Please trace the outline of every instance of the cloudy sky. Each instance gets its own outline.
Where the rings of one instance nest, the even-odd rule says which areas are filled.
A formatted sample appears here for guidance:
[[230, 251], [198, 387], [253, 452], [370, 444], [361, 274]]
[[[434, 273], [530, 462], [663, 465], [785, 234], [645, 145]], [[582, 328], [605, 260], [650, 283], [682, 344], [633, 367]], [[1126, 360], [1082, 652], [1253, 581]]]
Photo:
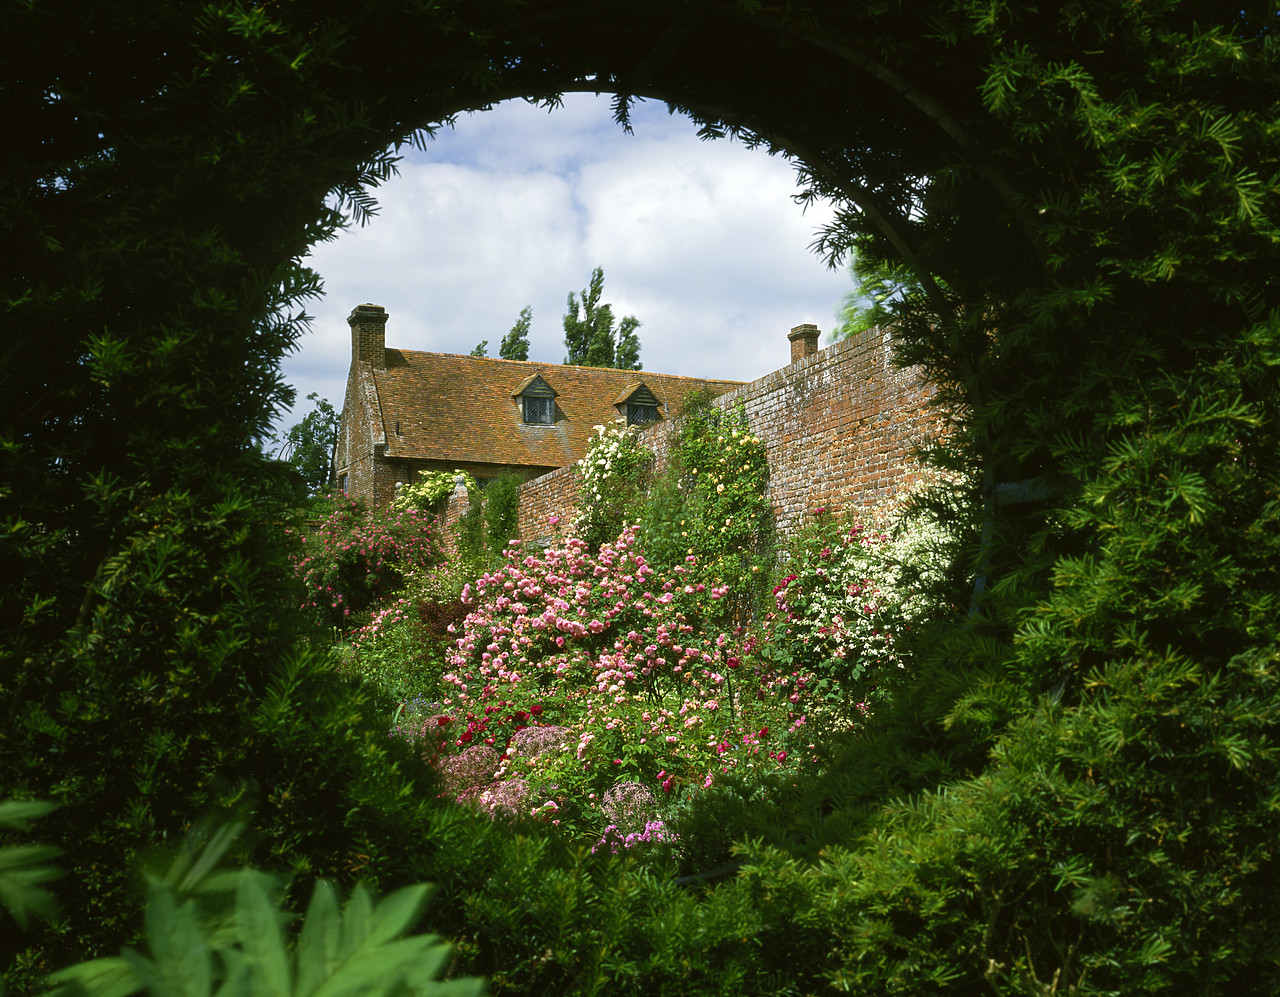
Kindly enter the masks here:
[[317, 248], [308, 263], [325, 279], [325, 297], [307, 305], [315, 320], [296, 351], [283, 362], [285, 379], [296, 388], [298, 403], [286, 426], [310, 408], [304, 397], [313, 390], [341, 407], [350, 352], [347, 316], [356, 304], [370, 302], [388, 309], [387, 346], [426, 351], [465, 353], [487, 338], [491, 357], [525, 305], [533, 311], [530, 359], [558, 363], [564, 359], [562, 318], [568, 292], [585, 288], [595, 265], [605, 269], [604, 297], [617, 315], [639, 317], [643, 369], [667, 373], [752, 380], [789, 362], [788, 329], [809, 321], [827, 333], [851, 281], [846, 271], [830, 271], [808, 247], [831, 214], [825, 205], [803, 209], [791, 199], [796, 190], [793, 168], [786, 161], [726, 140], [701, 142], [692, 124], [652, 102], [636, 107], [631, 136], [611, 121], [607, 97], [571, 94], [554, 113], [515, 101], [462, 119], [429, 142], [426, 152], [408, 151], [397, 178], [375, 192], [381, 208], [375, 220]]

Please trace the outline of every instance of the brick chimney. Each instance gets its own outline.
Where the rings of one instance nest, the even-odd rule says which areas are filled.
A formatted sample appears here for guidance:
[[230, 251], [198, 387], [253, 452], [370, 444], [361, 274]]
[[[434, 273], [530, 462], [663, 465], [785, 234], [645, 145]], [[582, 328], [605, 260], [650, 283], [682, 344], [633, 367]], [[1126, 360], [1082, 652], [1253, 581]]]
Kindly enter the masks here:
[[791, 345], [791, 363], [794, 363], [806, 357], [814, 355], [818, 352], [818, 345], [820, 332], [817, 326], [813, 324], [802, 324], [793, 328], [788, 335]]
[[385, 369], [385, 327], [388, 316], [383, 306], [368, 304], [362, 304], [355, 307], [347, 319], [352, 331], [352, 363], [369, 362], [374, 369]]

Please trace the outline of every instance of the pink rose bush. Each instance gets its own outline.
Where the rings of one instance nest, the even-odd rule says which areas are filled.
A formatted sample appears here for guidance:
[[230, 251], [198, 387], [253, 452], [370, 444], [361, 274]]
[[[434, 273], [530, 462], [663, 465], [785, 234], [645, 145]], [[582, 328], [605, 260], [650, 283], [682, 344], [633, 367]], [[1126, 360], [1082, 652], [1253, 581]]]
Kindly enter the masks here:
[[[486, 787], [474, 778], [462, 796], [523, 799], [529, 813], [613, 848], [633, 834], [635, 843], [671, 842], [671, 832], [661, 826], [661, 810], [707, 789], [727, 774], [759, 774], [798, 764], [805, 755], [804, 716], [808, 698], [793, 674], [777, 674], [762, 666], [753, 638], [741, 629], [726, 633], [708, 625], [728, 587], [694, 584], [698, 566], [694, 557], [664, 573], [650, 565], [637, 544], [637, 529], [632, 526], [594, 555], [576, 538], [542, 551], [509, 547], [507, 565], [476, 580], [462, 594], [468, 611], [443, 678], [448, 731], [438, 765], [445, 774], [455, 772], [455, 758], [480, 743], [496, 752]], [[498, 792], [502, 782], [520, 780], [521, 794]]]
[[400, 588], [411, 571], [427, 569], [445, 556], [435, 517], [416, 509], [368, 511], [362, 502], [343, 496], [333, 498], [327, 514], [311, 529], [290, 531], [296, 545], [293, 568], [305, 587], [303, 607], [314, 611], [323, 623], [345, 630], [354, 622], [350, 617], [361, 614]]

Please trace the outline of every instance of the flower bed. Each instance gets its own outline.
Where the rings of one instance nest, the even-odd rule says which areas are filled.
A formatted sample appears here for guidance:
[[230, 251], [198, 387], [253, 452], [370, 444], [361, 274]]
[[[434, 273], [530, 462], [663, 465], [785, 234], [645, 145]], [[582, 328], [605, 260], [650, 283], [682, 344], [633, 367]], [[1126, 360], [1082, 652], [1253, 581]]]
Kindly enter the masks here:
[[[439, 718], [445, 740], [437, 764], [448, 773], [459, 763], [453, 760], [480, 745], [495, 752], [487, 786], [472, 784], [453, 794], [461, 799], [504, 800], [503, 811], [517, 795], [524, 811], [613, 849], [671, 841], [660, 816], [731, 774], [761, 776], [799, 765], [806, 749], [804, 677], [769, 669], [756, 654], [754, 637], [740, 629], [725, 633], [706, 625], [727, 588], [698, 582], [694, 557], [662, 574], [647, 563], [633, 526], [593, 556], [584, 542], [573, 539], [544, 551], [524, 553], [512, 545], [505, 568], [483, 576], [462, 595], [470, 611], [456, 637]], [[638, 786], [657, 802], [634, 827], [616, 819], [609, 802], [620, 786]], [[519, 781], [519, 795], [501, 786]]]

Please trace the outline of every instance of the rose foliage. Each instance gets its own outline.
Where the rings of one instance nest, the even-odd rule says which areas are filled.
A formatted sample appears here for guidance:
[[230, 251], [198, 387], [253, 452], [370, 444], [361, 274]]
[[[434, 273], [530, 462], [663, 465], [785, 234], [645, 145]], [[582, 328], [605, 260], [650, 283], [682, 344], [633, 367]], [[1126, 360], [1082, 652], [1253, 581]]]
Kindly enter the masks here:
[[784, 575], [773, 590], [774, 606], [766, 621], [768, 653], [780, 661], [816, 674], [827, 699], [848, 699], [866, 706], [911, 673], [911, 636], [936, 614], [939, 606], [928, 594], [945, 580], [950, 555], [948, 531], [922, 513], [890, 516], [884, 530], [819, 508], [791, 544]]
[[[794, 745], [806, 740], [806, 698], [790, 693], [797, 677], [766, 666], [756, 653], [756, 639], [744, 630], [720, 631], [706, 622], [729, 588], [698, 583], [696, 558], [662, 573], [652, 568], [639, 548], [635, 526], [593, 555], [579, 538], [540, 552], [523, 552], [513, 543], [505, 567], [478, 579], [462, 596], [470, 610], [458, 634], [437, 715], [425, 719], [418, 735], [443, 733], [442, 768], [455, 765], [449, 759], [480, 746], [491, 749], [482, 766], [457, 795], [494, 802], [498, 783], [522, 782], [499, 792], [505, 810], [541, 815], [597, 837], [606, 826], [618, 824], [598, 802], [623, 781], [634, 781], [667, 802], [687, 799], [730, 775], [775, 773], [799, 762]], [[535, 751], [519, 749], [534, 728], [557, 734]], [[654, 829], [649, 838], [667, 840]]]
[[353, 614], [365, 612], [376, 600], [385, 598], [402, 586], [410, 570], [427, 568], [443, 559], [443, 548], [435, 517], [413, 507], [368, 511], [362, 502], [343, 496], [334, 499], [327, 515], [312, 529], [295, 531], [294, 570], [306, 588], [302, 608], [314, 611], [321, 621], [333, 627], [345, 627]]

